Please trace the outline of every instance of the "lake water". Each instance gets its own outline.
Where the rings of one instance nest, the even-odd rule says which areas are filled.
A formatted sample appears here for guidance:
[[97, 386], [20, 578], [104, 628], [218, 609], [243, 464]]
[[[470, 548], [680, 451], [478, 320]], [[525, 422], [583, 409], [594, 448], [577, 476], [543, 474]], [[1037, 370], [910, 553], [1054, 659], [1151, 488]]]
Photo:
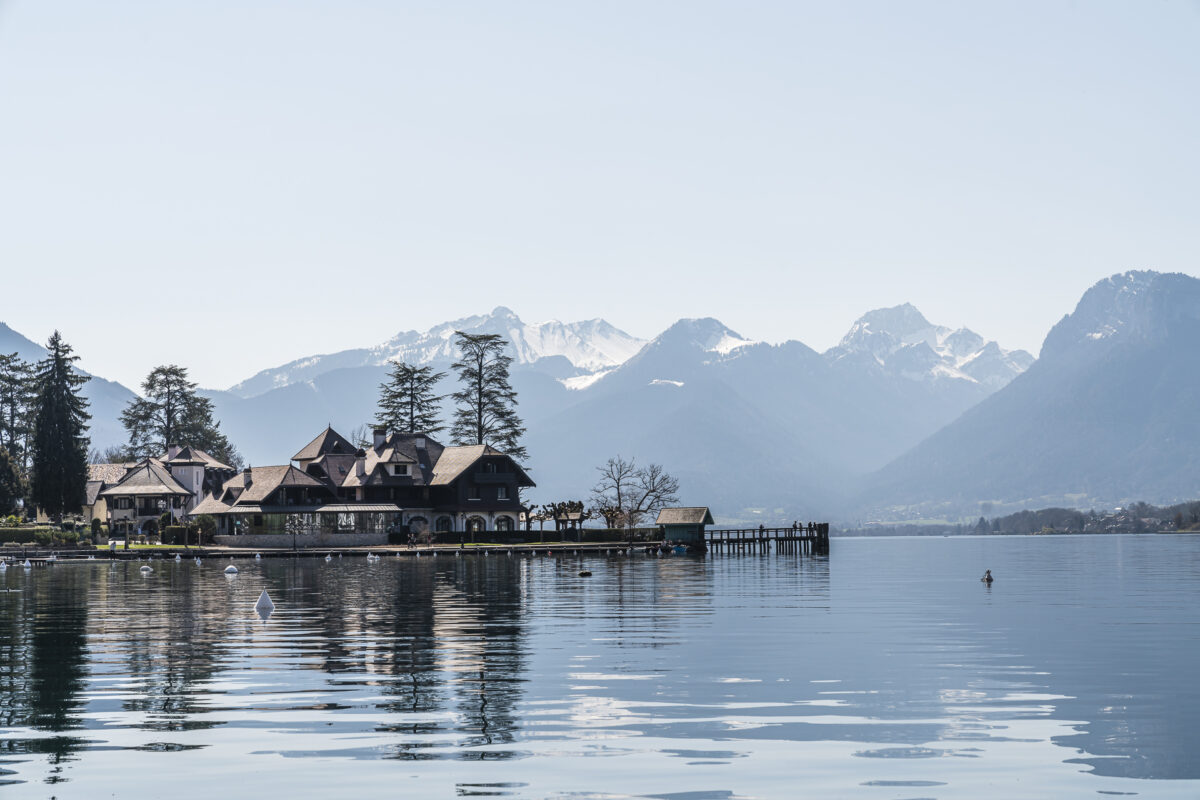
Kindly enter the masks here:
[[[510, 557], [503, 555], [429, 558], [239, 560], [240, 575], [222, 575], [223, 563], [157, 562], [148, 576], [134, 563], [92, 562], [4, 572], [0, 584], [0, 796], [18, 798], [406, 797], [619, 798], [943, 798], [1200, 797], [1200, 536], [1080, 536], [833, 540], [830, 556]], [[278, 606], [268, 621], [259, 620], [252, 605], [265, 587]], [[985, 567], [997, 577], [990, 589], [978, 580]]]

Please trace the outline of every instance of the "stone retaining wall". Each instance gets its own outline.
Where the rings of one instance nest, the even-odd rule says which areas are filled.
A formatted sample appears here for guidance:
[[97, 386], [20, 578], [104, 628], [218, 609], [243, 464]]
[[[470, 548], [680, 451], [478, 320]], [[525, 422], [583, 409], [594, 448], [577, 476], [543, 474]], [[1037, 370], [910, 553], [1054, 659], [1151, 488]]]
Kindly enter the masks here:
[[215, 544], [225, 547], [260, 548], [292, 548], [294, 543], [296, 547], [303, 548], [377, 546], [387, 544], [387, 533], [316, 533], [314, 534], [301, 534], [294, 537], [288, 534], [215, 535], [213, 539]]

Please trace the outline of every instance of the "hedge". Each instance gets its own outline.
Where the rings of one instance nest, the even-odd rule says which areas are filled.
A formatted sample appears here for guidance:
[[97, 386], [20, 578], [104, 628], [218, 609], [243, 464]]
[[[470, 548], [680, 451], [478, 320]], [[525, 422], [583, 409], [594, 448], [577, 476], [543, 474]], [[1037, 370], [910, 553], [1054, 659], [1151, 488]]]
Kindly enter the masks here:
[[38, 528], [0, 528], [0, 543], [21, 545], [32, 544], [45, 546], [73, 544], [77, 543], [79, 539], [78, 533], [71, 531], [58, 531], [45, 527]]

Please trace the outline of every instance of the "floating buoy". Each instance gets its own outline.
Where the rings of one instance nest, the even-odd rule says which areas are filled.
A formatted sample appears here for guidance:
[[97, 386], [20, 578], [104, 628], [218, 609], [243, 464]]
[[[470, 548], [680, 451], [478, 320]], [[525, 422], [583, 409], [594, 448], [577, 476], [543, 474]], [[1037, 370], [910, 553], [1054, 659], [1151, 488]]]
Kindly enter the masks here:
[[146, 574], [153, 572], [153, 570], [150, 566], [146, 565], [141, 567], [140, 570], [141, 573]]
[[224, 570], [224, 574], [231, 575], [235, 575], [239, 572], [236, 566], [229, 564]]
[[588, 577], [592, 576], [592, 572], [591, 571], [583, 570], [578, 573], [579, 577]]
[[4, 561], [0, 561], [0, 572], [6, 571], [8, 568], [8, 564]]
[[174, 559], [176, 562], [180, 562], [182, 559], [181, 560], [181, 555], [177, 553]]
[[276, 607], [265, 589], [263, 590], [254, 607], [260, 616], [269, 616]]
[[261, 555], [260, 553], [256, 553], [254, 557], [257, 560], [261, 559]]
[[324, 560], [327, 562], [331, 562], [332, 560], [332, 556], [331, 554], [327, 554]]
[[199, 565], [203, 562], [202, 561], [199, 557], [195, 557], [194, 562], [195, 560], [195, 564]]
[[32, 565], [30, 561], [26, 559], [23, 564], [24, 569], [31, 569]]

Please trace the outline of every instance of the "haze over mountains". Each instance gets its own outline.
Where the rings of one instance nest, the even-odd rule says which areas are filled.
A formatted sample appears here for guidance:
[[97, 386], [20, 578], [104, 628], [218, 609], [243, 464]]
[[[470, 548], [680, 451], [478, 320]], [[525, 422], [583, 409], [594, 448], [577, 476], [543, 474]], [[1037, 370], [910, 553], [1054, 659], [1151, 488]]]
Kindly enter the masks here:
[[[963, 329], [952, 330], [929, 322], [910, 304], [868, 312], [857, 320], [838, 345], [821, 354], [795, 340], [776, 345], [752, 341], [711, 318], [681, 320], [647, 343], [600, 320], [527, 324], [506, 308], [399, 335], [375, 346], [310, 357], [258, 372], [226, 391], [211, 392], [223, 429], [252, 464], [280, 463], [328, 423], [346, 433], [371, 420], [388, 362], [397, 358], [449, 369], [453, 331], [500, 333], [513, 343], [513, 379], [526, 425], [536, 502], [586, 497], [599, 464], [615, 453], [664, 464], [683, 481], [683, 502], [711, 505], [725, 521], [785, 521], [823, 517], [858, 520], [971, 515], [987, 502], [994, 511], [1059, 503], [1098, 507], [1132, 498], [1161, 502], [1200, 497], [1194, 453], [1200, 451], [1200, 425], [1194, 412], [1200, 395], [1200, 281], [1186, 276], [1139, 272], [1111, 277], [1093, 287], [1047, 337], [1039, 360]], [[118, 384], [92, 381], [94, 445], [103, 446], [123, 439], [117, 416], [132, 393]], [[15, 340], [36, 358], [41, 348], [0, 326], [0, 352], [12, 352]]]

